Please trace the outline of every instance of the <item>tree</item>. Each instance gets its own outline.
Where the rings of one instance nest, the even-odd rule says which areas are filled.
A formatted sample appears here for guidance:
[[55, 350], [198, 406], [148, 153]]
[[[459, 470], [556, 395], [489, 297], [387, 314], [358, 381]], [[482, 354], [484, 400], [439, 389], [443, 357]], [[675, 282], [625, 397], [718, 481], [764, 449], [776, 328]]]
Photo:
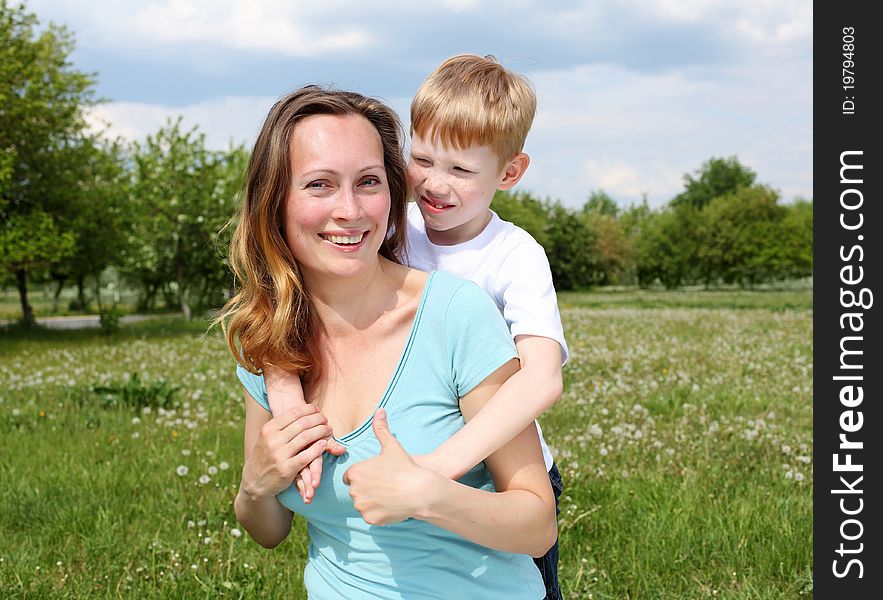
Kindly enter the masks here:
[[31, 324], [35, 321], [27, 299], [28, 270], [56, 263], [73, 252], [72, 233], [63, 231], [58, 222], [59, 209], [67, 203], [73, 173], [65, 167], [64, 150], [76, 141], [85, 128], [83, 111], [93, 104], [93, 76], [74, 70], [68, 59], [74, 47], [73, 37], [66, 29], [51, 24], [38, 34], [36, 16], [25, 11], [24, 6], [12, 7], [4, 0], [0, 0], [0, 156], [0, 244], [5, 250], [0, 256], [0, 268], [13, 272], [18, 285], [24, 323]]
[[635, 266], [639, 285], [646, 287], [658, 280], [667, 288], [673, 288], [697, 280], [697, 261], [700, 243], [697, 233], [700, 229], [701, 215], [699, 210], [688, 204], [674, 206], [670, 205], [657, 212], [652, 212], [642, 221], [640, 233], [635, 239]]
[[122, 266], [128, 240], [126, 232], [130, 229], [131, 217], [129, 213], [129, 172], [126, 168], [124, 148], [120, 140], [110, 141], [103, 140], [98, 136], [83, 136], [78, 143], [68, 148], [69, 168], [78, 175], [71, 188], [70, 200], [59, 214], [58, 220], [65, 229], [76, 233], [74, 252], [52, 268], [51, 274], [57, 285], [55, 297], [56, 301], [64, 283], [71, 278], [77, 283], [77, 304], [85, 309], [85, 282], [88, 277], [94, 282], [97, 303], [102, 310], [100, 295], [101, 275], [109, 266]]
[[583, 214], [588, 214], [595, 213], [609, 216], [616, 217], [619, 211], [619, 207], [615, 201], [605, 192], [601, 189], [591, 192], [589, 199], [584, 205], [582, 209]]
[[689, 174], [684, 175], [685, 191], [675, 197], [670, 203], [675, 206], [688, 204], [696, 208], [702, 208], [715, 198], [755, 184], [756, 175], [752, 170], [740, 164], [735, 156], [726, 159], [713, 157], [702, 165], [700, 169], [695, 172], [695, 178]]
[[545, 248], [549, 248], [549, 242], [546, 231], [549, 214], [549, 209], [546, 203], [536, 199], [526, 192], [497, 191], [494, 196], [490, 207], [504, 220], [514, 223], [525, 230], [533, 236], [535, 240]]
[[234, 213], [237, 194], [241, 186], [247, 154], [243, 148], [233, 148], [227, 154], [208, 151], [205, 147], [205, 136], [196, 130], [182, 131], [180, 120], [168, 123], [155, 134], [133, 147], [134, 177], [132, 193], [133, 219], [124, 271], [128, 278], [142, 286], [144, 294], [143, 303], [145, 307], [152, 307], [156, 294], [161, 292], [170, 303], [178, 304], [188, 320], [194, 308], [203, 308], [217, 299], [229, 285], [228, 275], [218, 243], [218, 233]]
[[556, 289], [565, 290], [586, 289], [597, 282], [598, 266], [594, 261], [595, 255], [594, 248], [597, 239], [595, 233], [589, 229], [584, 220], [573, 211], [567, 209], [558, 202], [550, 206], [546, 233], [549, 245], [545, 247]]
[[740, 189], [712, 200], [703, 212], [707, 230], [707, 236], [700, 248], [699, 257], [711, 278], [720, 278], [727, 283], [737, 283], [744, 287], [750, 287], [758, 283], [784, 277], [788, 270], [787, 260], [781, 240], [786, 209], [778, 203], [778, 194], [767, 186], [753, 186]]
[[782, 223], [782, 232], [780, 239], [785, 259], [785, 277], [796, 278], [812, 276], [813, 260], [813, 201], [799, 198], [789, 205], [785, 205], [786, 213]]

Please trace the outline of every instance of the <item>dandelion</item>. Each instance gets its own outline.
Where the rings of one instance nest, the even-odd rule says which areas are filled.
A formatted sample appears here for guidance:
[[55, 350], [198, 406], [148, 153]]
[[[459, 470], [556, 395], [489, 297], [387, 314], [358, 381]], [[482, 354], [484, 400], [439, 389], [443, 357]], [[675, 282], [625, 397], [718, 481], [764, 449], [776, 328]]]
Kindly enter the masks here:
[[187, 527], [191, 529], [195, 527], [195, 525], [194, 521], [190, 520], [188, 520], [187, 525]]
[[141, 419], [138, 417], [136, 416], [132, 418], [131, 422], [133, 425], [137, 425], [141, 423]]
[[179, 465], [176, 469], [177, 476], [178, 475], [182, 477], [187, 475], [189, 471], [188, 467], [185, 465]]
[[790, 454], [792, 450], [792, 449], [789, 445], [785, 444], [781, 445], [781, 450], [783, 454]]
[[233, 528], [230, 530], [230, 534], [235, 538], [240, 538], [242, 534], [241, 530], [237, 528]]
[[13, 417], [16, 417], [20, 416], [21, 412], [20, 409], [16, 408], [13, 408], [11, 412]]
[[224, 471], [229, 469], [229, 465], [227, 462], [223, 461], [219, 464], [219, 468]]
[[131, 438], [134, 439], [139, 439], [140, 437], [140, 433], [136, 431], [131, 434]]
[[217, 474], [218, 470], [218, 468], [212, 465], [208, 467], [207, 471], [209, 475], [213, 475]]
[[211, 543], [212, 541], [211, 537], [204, 537], [203, 539], [203, 543], [207, 545]]
[[199, 483], [204, 485], [209, 483], [210, 482], [210, 478], [208, 475], [204, 474], [198, 478]]
[[804, 474], [800, 472], [794, 472], [794, 479], [799, 482], [803, 481], [805, 478]]
[[201, 527], [205, 526], [207, 524], [207, 520], [205, 519], [200, 519], [197, 523], [198, 526]]

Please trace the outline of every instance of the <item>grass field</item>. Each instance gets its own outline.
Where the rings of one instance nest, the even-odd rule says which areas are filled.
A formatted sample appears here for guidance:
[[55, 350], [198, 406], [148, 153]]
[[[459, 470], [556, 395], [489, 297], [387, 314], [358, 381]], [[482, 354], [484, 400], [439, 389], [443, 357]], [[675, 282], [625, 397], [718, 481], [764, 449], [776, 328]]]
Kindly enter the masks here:
[[[686, 292], [561, 294], [562, 315], [571, 350], [562, 400], [540, 420], [566, 482], [560, 517], [561, 582], [567, 598], [812, 598], [812, 314], [810, 289], [757, 292]], [[305, 525], [297, 520], [292, 536], [273, 552], [262, 549], [238, 528], [231, 507], [241, 468], [242, 394], [223, 340], [215, 333], [203, 338], [204, 324], [163, 319], [127, 326], [110, 338], [93, 331], [51, 332], [0, 331], [0, 597], [5, 598], [305, 598], [301, 580], [307, 547]]]

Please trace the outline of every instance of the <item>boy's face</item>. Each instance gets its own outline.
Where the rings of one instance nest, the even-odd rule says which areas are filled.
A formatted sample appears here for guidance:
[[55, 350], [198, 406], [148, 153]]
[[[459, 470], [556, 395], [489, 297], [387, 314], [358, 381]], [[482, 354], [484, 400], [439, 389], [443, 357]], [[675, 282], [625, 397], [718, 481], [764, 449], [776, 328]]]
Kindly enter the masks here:
[[445, 146], [438, 140], [429, 140], [416, 134], [412, 137], [408, 172], [409, 188], [424, 218], [428, 237], [434, 243], [441, 245], [452, 245], [467, 241], [477, 236], [490, 221], [489, 207], [495, 191], [502, 187], [506, 188], [507, 166], [500, 168], [498, 155], [488, 146], [472, 146], [463, 150]]

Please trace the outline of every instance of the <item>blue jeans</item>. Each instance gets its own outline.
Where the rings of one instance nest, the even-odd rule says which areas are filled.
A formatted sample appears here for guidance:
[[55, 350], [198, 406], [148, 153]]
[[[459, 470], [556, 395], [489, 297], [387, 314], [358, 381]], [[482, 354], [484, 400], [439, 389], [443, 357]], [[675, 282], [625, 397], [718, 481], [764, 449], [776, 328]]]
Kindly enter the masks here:
[[[541, 573], [546, 589], [546, 593], [545, 600], [562, 600], [558, 579], [558, 539], [547, 553], [542, 558], [534, 558], [534, 561]], [[554, 463], [549, 472], [550, 480], [555, 497], [556, 509], [556, 516], [560, 513], [559, 504], [559, 498], [563, 489], [563, 485], [560, 473], [556, 465]]]

